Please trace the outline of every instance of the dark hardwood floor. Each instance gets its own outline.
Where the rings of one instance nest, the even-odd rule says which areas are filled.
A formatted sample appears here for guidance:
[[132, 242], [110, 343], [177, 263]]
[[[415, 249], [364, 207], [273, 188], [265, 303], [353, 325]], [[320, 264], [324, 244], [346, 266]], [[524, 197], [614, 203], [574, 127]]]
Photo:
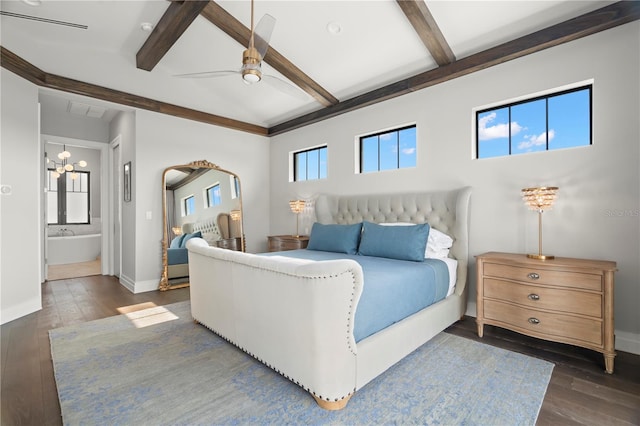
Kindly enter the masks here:
[[[115, 277], [94, 276], [43, 283], [43, 310], [1, 326], [1, 413], [2, 425], [58, 425], [62, 424], [51, 359], [48, 330], [76, 323], [98, 319], [119, 314], [118, 308], [151, 302], [159, 306], [189, 299], [189, 289], [133, 294], [120, 285]], [[612, 376], [604, 373], [604, 361], [599, 353], [566, 345], [538, 340], [486, 325], [483, 339], [477, 337], [474, 318], [466, 317], [446, 330], [451, 333], [495, 346], [547, 360], [556, 365], [538, 419], [537, 425], [640, 425], [640, 356], [619, 352], [615, 362], [615, 372]]]

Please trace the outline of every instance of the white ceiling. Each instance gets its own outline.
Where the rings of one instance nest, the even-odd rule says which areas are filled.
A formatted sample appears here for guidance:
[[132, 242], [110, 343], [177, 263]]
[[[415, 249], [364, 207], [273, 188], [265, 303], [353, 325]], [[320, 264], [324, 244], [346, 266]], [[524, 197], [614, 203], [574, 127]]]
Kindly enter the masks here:
[[[304, 101], [286, 94], [262, 82], [252, 85], [245, 85], [238, 74], [212, 79], [177, 79], [176, 74], [217, 70], [237, 70], [241, 67], [243, 47], [200, 15], [150, 73], [136, 68], [136, 54], [150, 34], [141, 29], [141, 22], [157, 23], [169, 5], [167, 0], [127, 1], [69, 1], [43, 0], [39, 7], [30, 6], [19, 0], [1, 0], [0, 5], [4, 11], [87, 25], [87, 30], [5, 16], [0, 21], [2, 46], [46, 72], [141, 96], [262, 126], [268, 127], [321, 108], [320, 104], [308, 95]], [[269, 1], [255, 0], [256, 21], [267, 12], [277, 20], [270, 45], [341, 101], [437, 67], [434, 61], [395, 0], [314, 1], [308, 0]], [[613, 3], [609, 1], [425, 1], [454, 54], [459, 59]], [[250, 3], [246, 0], [226, 0], [217, 2], [246, 26], [250, 27]], [[66, 94], [42, 90], [63, 100], [48, 99], [47, 104], [67, 107], [66, 99], [73, 98], [89, 104], [104, 105], [98, 101], [89, 101]], [[337, 35], [330, 34], [326, 28], [329, 22], [338, 22], [343, 30]], [[283, 78], [267, 64], [263, 64], [263, 72]]]

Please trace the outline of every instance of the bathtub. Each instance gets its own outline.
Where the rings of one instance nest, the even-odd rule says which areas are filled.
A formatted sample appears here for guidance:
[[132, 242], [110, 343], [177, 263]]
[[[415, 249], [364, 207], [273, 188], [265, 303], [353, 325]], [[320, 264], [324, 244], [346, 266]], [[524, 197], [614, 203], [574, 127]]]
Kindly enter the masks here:
[[51, 236], [47, 237], [48, 244], [47, 255], [47, 264], [52, 265], [65, 264], [83, 262], [95, 260], [101, 254], [101, 234], [87, 234], [89, 235], [65, 236]]

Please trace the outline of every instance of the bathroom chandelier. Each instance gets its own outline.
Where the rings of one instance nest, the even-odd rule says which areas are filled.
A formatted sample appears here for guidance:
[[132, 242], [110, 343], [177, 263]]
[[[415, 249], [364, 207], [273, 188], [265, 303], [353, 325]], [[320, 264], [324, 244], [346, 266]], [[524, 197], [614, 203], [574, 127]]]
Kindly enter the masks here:
[[71, 156], [70, 152], [66, 150], [66, 145], [63, 145], [63, 152], [58, 153], [57, 156], [61, 161], [60, 162], [52, 161], [47, 156], [47, 163], [53, 163], [53, 168], [55, 169], [52, 173], [53, 178], [58, 178], [66, 172], [71, 172], [71, 179], [77, 179], [78, 175], [75, 171], [77, 167], [87, 167], [87, 162], [83, 160], [74, 163], [69, 160]]

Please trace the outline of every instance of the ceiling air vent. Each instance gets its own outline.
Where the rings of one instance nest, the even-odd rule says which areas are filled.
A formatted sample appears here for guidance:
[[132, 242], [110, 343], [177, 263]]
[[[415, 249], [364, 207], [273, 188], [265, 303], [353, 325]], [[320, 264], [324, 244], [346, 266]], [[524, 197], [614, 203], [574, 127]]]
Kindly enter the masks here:
[[93, 118], [102, 118], [106, 110], [105, 108], [89, 105], [74, 101], [69, 101], [68, 105], [67, 110], [70, 114], [85, 116]]

